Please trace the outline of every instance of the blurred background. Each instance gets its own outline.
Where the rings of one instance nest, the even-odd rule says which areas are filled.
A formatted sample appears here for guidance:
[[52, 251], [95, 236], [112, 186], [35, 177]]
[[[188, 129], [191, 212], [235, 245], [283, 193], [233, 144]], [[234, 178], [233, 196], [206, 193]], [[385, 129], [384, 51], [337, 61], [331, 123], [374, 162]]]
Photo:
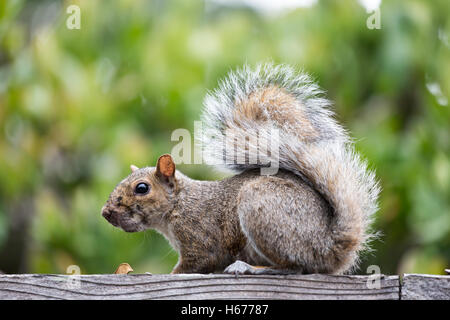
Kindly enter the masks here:
[[[442, 274], [450, 264], [450, 45], [449, 1], [325, 1], [318, 0], [252, 1], [223, 0], [185, 1], [178, 0], [52, 1], [2, 0], [0, 4], [0, 270], [6, 273], [65, 273], [69, 265], [78, 265], [83, 273], [112, 273], [121, 262], [128, 262], [136, 272], [169, 273], [177, 260], [177, 254], [162, 236], [153, 231], [128, 234], [107, 223], [100, 215], [102, 206], [117, 183], [129, 173], [129, 165], [154, 166], [159, 155], [170, 152], [176, 143], [170, 140], [172, 130], [185, 127], [192, 132], [194, 121], [199, 119], [203, 98], [229, 70], [244, 65], [267, 61], [292, 64], [309, 72], [334, 102], [338, 120], [351, 131], [358, 149], [376, 171], [383, 189], [375, 228], [384, 234], [374, 245], [374, 251], [364, 257], [358, 273], [365, 274], [368, 265], [379, 265], [382, 273], [425, 273]], [[219, 179], [213, 168], [201, 165], [179, 165], [179, 169], [196, 179]], [[69, 29], [67, 8], [73, 4], [80, 6], [81, 29]], [[379, 11], [379, 29], [367, 27], [377, 23], [374, 9]]]

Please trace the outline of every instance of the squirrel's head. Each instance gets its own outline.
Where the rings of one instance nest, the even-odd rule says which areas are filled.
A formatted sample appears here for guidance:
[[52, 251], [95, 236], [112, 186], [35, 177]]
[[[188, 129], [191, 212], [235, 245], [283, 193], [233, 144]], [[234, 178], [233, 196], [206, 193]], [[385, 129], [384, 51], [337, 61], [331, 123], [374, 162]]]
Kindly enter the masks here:
[[122, 229], [127, 232], [136, 232], [155, 227], [163, 219], [165, 215], [171, 212], [174, 206], [177, 189], [177, 181], [175, 178], [175, 165], [171, 156], [167, 154], [161, 156], [158, 160], [156, 167], [148, 167], [139, 169], [135, 166], [131, 166], [132, 173], [117, 185], [102, 210], [102, 214], [105, 219], [113, 225]]

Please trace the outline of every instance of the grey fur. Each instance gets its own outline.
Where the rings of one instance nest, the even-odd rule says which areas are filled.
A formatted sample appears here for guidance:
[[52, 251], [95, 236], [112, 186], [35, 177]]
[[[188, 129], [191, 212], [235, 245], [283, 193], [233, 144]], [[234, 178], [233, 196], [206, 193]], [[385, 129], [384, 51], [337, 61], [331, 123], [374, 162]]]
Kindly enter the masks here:
[[[341, 269], [346, 270], [354, 266], [357, 261], [357, 253], [363, 249], [368, 249], [367, 244], [373, 235], [370, 230], [374, 214], [377, 210], [377, 200], [380, 189], [373, 173], [355, 152], [352, 142], [345, 130], [334, 120], [329, 101], [322, 97], [323, 92], [311, 80], [305, 73], [298, 73], [290, 67], [284, 65], [262, 64], [251, 70], [247, 65], [235, 72], [231, 72], [218, 88], [206, 97], [203, 117], [206, 133], [201, 142], [206, 159], [242, 171], [256, 166], [238, 164], [224, 152], [222, 143], [218, 143], [225, 135], [224, 128], [231, 129], [235, 135], [245, 137], [249, 131], [257, 131], [266, 144], [272, 138], [265, 134], [270, 126], [280, 129], [279, 146], [279, 159], [272, 159], [270, 154], [260, 154], [261, 163], [268, 163], [279, 160], [280, 168], [288, 170], [305, 178], [327, 201], [334, 210], [332, 231], [335, 241], [346, 241], [351, 238], [358, 243], [346, 259], [347, 261]], [[239, 104], [243, 103], [252, 93], [271, 86], [275, 86], [294, 96], [297, 103], [289, 107], [302, 111], [318, 134], [310, 139], [302, 139], [302, 122], [281, 123], [266, 111], [264, 112], [269, 121], [259, 121], [240, 119], [238, 124], [233, 114]], [[235, 147], [243, 153], [262, 151], [256, 145], [246, 146], [238, 143]], [[299, 225], [298, 229], [301, 234], [304, 227]], [[283, 228], [284, 222], [279, 220], [280, 228]], [[323, 249], [329, 249], [329, 245], [325, 243]], [[264, 201], [263, 197], [257, 200]]]

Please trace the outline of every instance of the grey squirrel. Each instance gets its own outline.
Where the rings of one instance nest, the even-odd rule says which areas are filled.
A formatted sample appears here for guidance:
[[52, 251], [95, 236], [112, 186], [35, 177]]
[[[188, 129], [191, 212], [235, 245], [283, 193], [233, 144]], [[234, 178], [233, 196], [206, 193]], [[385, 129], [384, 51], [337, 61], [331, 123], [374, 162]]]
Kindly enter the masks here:
[[[199, 181], [191, 179], [175, 169], [175, 164], [170, 154], [159, 157], [156, 167], [137, 168], [131, 165], [132, 173], [116, 186], [102, 210], [102, 215], [112, 224], [128, 232], [135, 232], [152, 228], [162, 233], [179, 253], [179, 261], [171, 273], [205, 273], [216, 272], [256, 274], [295, 273], [320, 273], [339, 274], [351, 271], [357, 265], [359, 255], [373, 235], [370, 226], [377, 207], [377, 200], [380, 188], [373, 173], [354, 151], [353, 144], [345, 130], [334, 120], [329, 101], [322, 97], [323, 93], [306, 74], [297, 72], [288, 65], [260, 64], [253, 69], [247, 66], [230, 73], [217, 89], [206, 96], [202, 120], [208, 134], [204, 135], [202, 143], [206, 157], [237, 171], [236, 175], [220, 181]], [[274, 175], [262, 175], [259, 169], [276, 160], [280, 169]], [[276, 154], [260, 147], [274, 138], [278, 148]], [[258, 144], [248, 142], [249, 133], [258, 133]], [[270, 135], [268, 128], [277, 128], [278, 136]], [[237, 161], [235, 154], [244, 154], [244, 161]], [[226, 145], [231, 143], [235, 152], [227, 152]], [[258, 160], [251, 163], [250, 156]], [[227, 135], [234, 137], [227, 140]]]

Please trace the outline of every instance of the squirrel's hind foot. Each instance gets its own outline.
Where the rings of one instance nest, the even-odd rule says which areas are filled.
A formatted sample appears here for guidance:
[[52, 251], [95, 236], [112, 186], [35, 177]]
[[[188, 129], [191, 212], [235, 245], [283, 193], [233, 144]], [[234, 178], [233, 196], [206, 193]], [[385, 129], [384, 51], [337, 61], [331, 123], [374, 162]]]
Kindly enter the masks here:
[[282, 269], [263, 266], [254, 266], [242, 261], [238, 260], [225, 268], [224, 273], [228, 274], [241, 275], [245, 274], [250, 275], [281, 275], [294, 274], [299, 272], [295, 270]]

